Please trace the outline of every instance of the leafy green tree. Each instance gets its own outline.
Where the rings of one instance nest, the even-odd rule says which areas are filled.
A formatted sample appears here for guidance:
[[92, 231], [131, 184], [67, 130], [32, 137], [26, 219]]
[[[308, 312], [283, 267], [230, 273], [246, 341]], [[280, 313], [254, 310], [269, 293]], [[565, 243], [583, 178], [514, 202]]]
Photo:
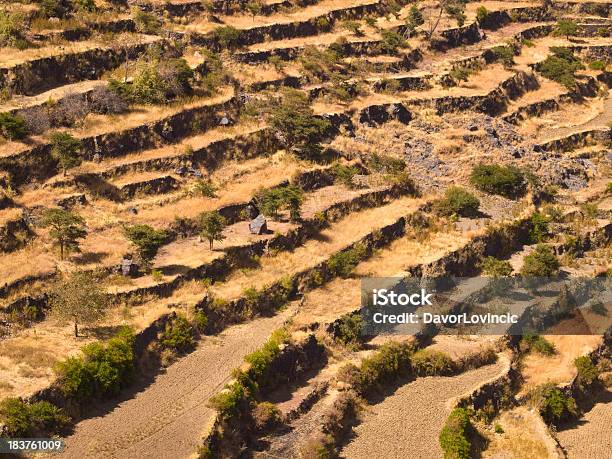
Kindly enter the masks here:
[[535, 243], [540, 243], [544, 241], [549, 234], [549, 224], [551, 220], [550, 217], [539, 212], [535, 212], [532, 216], [530, 220], [531, 226], [529, 233], [530, 242]]
[[216, 28], [213, 32], [213, 36], [217, 41], [222, 49], [226, 49], [231, 50], [236, 48], [239, 46], [240, 32], [239, 30], [232, 26], [221, 26]]
[[532, 253], [524, 257], [522, 266], [520, 273], [523, 277], [550, 277], [557, 274], [560, 264], [556, 256], [550, 247], [544, 244], [538, 244]]
[[21, 116], [8, 113], [0, 113], [0, 134], [4, 137], [9, 140], [15, 140], [22, 139], [28, 135], [28, 130], [25, 121]]
[[279, 211], [285, 209], [289, 210], [291, 220], [295, 221], [300, 219], [300, 210], [303, 199], [303, 192], [299, 187], [292, 185], [277, 187], [258, 192], [257, 199], [263, 214], [278, 219]]
[[51, 156], [56, 160], [63, 171], [65, 176], [67, 169], [79, 166], [83, 160], [78, 153], [82, 147], [82, 142], [66, 132], [55, 132], [50, 136], [51, 146]]
[[210, 250], [214, 249], [213, 248], [214, 241], [222, 241], [225, 237], [223, 231], [227, 223], [225, 218], [217, 211], [212, 211], [210, 212], [206, 212], [200, 215], [199, 221], [200, 229], [200, 235], [209, 241]]
[[302, 148], [307, 145], [312, 144], [318, 144], [330, 127], [330, 122], [315, 116], [310, 104], [307, 96], [303, 93], [294, 89], [286, 89], [283, 93], [281, 101], [272, 111], [268, 121], [272, 128], [282, 140], [287, 150], [291, 150], [295, 147]]
[[588, 355], [578, 357], [574, 360], [574, 364], [577, 370], [578, 374], [578, 378], [579, 384], [583, 387], [591, 386], [597, 379], [599, 375], [599, 371], [597, 367]]
[[43, 214], [40, 226], [50, 229], [49, 235], [53, 238], [60, 249], [60, 259], [64, 259], [64, 254], [71, 251], [80, 252], [79, 239], [84, 239], [87, 234], [84, 219], [78, 215], [70, 211], [57, 208], [47, 209]]
[[0, 422], [4, 427], [4, 432], [7, 436], [15, 438], [32, 437], [42, 437], [60, 433], [69, 426], [70, 421], [69, 417], [58, 407], [46, 401], [40, 401], [32, 403], [27, 403], [20, 399], [11, 397], [5, 399], [0, 402]]
[[564, 36], [568, 41], [571, 35], [572, 36], [576, 35], [578, 28], [578, 24], [572, 20], [562, 19], [557, 22], [554, 29], [552, 33], [556, 36]]
[[124, 228], [124, 235], [137, 247], [141, 260], [148, 265], [156, 255], [160, 247], [168, 241], [168, 234], [163, 230], [157, 230], [146, 224], [139, 224]]
[[55, 317], [62, 321], [71, 321], [74, 326], [74, 336], [78, 338], [78, 328], [79, 324], [91, 324], [96, 322], [104, 317], [109, 306], [109, 297], [101, 289], [99, 279], [90, 273], [84, 272], [75, 272], [68, 278], [58, 282], [49, 295], [49, 302], [52, 313]]

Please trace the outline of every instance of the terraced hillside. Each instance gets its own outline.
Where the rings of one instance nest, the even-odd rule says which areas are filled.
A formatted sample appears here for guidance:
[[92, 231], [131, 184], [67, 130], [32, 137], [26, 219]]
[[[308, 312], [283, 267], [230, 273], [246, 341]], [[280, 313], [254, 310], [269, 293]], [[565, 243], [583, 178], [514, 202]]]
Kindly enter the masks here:
[[[469, 441], [484, 456], [578, 456], [586, 435], [591, 458], [606, 457], [610, 377], [609, 302], [590, 304], [560, 324], [550, 323], [549, 334], [520, 339], [507, 328], [489, 336], [471, 336], [451, 327], [410, 336], [362, 336], [360, 280], [371, 277], [483, 276], [484, 281], [459, 290], [469, 302], [486, 292], [489, 277], [527, 274], [609, 278], [612, 199], [612, 30], [610, 1], [312, 0], [19, 0], [0, 3], [0, 437], [58, 437], [65, 439], [64, 457], [444, 457], [438, 438], [448, 416], [466, 407], [476, 436]], [[555, 389], [577, 403], [560, 419], [550, 417], [544, 405]], [[550, 321], [563, 298], [552, 295], [544, 304], [529, 303], [523, 321], [539, 315]]]

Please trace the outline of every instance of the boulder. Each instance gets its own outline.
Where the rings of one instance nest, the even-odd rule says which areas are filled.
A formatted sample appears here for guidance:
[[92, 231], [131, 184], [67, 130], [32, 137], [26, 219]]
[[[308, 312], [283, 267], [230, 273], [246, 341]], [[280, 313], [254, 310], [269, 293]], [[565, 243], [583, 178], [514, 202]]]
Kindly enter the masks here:
[[249, 229], [251, 234], [261, 235], [267, 233], [267, 222], [265, 218], [262, 214], [260, 214], [249, 223]]

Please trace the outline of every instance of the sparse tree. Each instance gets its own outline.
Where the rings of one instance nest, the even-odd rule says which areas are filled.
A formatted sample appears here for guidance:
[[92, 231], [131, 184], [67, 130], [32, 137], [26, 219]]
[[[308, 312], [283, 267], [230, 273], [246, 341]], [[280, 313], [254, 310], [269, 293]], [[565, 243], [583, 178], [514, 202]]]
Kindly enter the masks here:
[[127, 239], [129, 239], [137, 248], [141, 259], [147, 266], [156, 255], [160, 247], [167, 242], [168, 236], [166, 232], [162, 230], [157, 230], [148, 225], [142, 224], [139, 224], [124, 228], [124, 233]]
[[434, 6], [428, 11], [427, 16], [428, 29], [427, 32], [427, 37], [430, 41], [438, 27], [441, 20], [444, 14], [451, 18], [455, 18], [459, 26], [462, 26], [465, 21], [465, 16], [464, 12], [465, 8], [465, 4], [460, 0], [438, 0]]
[[64, 253], [72, 251], [76, 252], [80, 251], [79, 244], [79, 239], [84, 239], [87, 234], [84, 219], [73, 212], [57, 208], [46, 210], [41, 221], [41, 227], [50, 228], [50, 235], [55, 241], [60, 248], [60, 258], [64, 260]]
[[248, 2], [245, 6], [245, 8], [252, 16], [254, 21], [256, 16], [260, 14], [262, 10], [262, 7], [261, 3], [254, 1], [250, 1], [252, 2]]
[[59, 164], [65, 176], [67, 169], [79, 166], [82, 160], [78, 153], [82, 147], [82, 142], [66, 132], [55, 132], [50, 136], [51, 144], [51, 155]]
[[553, 33], [557, 36], [564, 36], [568, 41], [571, 36], [575, 36], [578, 30], [578, 26], [576, 22], [572, 20], [567, 20], [563, 19], [559, 20], [555, 26]]
[[61, 321], [71, 321], [74, 325], [74, 336], [78, 338], [78, 330], [79, 324], [91, 324], [96, 322], [104, 317], [110, 303], [108, 295], [101, 290], [99, 279], [90, 273], [84, 272], [75, 272], [68, 278], [58, 282], [49, 295], [50, 307], [53, 315]]
[[210, 212], [206, 212], [200, 215], [200, 226], [201, 230], [200, 235], [209, 241], [210, 250], [212, 250], [214, 241], [222, 241], [225, 237], [223, 231], [226, 225], [226, 219], [217, 212], [215, 210]]

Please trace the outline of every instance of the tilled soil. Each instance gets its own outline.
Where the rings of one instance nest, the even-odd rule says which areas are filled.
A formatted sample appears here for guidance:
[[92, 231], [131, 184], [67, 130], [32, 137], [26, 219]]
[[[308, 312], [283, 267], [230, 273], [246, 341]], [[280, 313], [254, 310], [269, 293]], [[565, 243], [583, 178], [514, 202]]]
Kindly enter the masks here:
[[362, 423], [355, 428], [355, 436], [341, 452], [342, 457], [351, 459], [383, 457], [389, 459], [394, 458], [429, 459], [443, 456], [438, 440], [438, 436], [452, 407], [451, 400], [473, 390], [483, 383], [494, 378], [507, 368], [507, 361], [502, 358], [497, 363], [466, 372], [454, 377], [433, 377], [419, 378], [401, 387], [393, 394], [380, 403], [369, 408], [365, 414]]
[[238, 325], [228, 329], [220, 336], [203, 340], [197, 349], [172, 365], [151, 384], [132, 398], [120, 404], [106, 415], [85, 420], [77, 424], [75, 431], [66, 441], [66, 451], [60, 456], [67, 458], [85, 458], [184, 458], [193, 454], [202, 435], [202, 430], [216, 413], [206, 405], [208, 400], [229, 380], [232, 370], [242, 364], [244, 356], [262, 345], [273, 330], [281, 326], [293, 312], [288, 309], [274, 317], [258, 319], [247, 324]]
[[570, 429], [562, 430], [557, 433], [557, 437], [560, 443], [567, 453], [567, 458], [594, 459], [600, 459], [609, 458], [612, 450], [612, 431], [610, 427], [612, 424], [612, 393], [608, 392], [604, 402], [597, 404], [578, 421], [578, 425]]

